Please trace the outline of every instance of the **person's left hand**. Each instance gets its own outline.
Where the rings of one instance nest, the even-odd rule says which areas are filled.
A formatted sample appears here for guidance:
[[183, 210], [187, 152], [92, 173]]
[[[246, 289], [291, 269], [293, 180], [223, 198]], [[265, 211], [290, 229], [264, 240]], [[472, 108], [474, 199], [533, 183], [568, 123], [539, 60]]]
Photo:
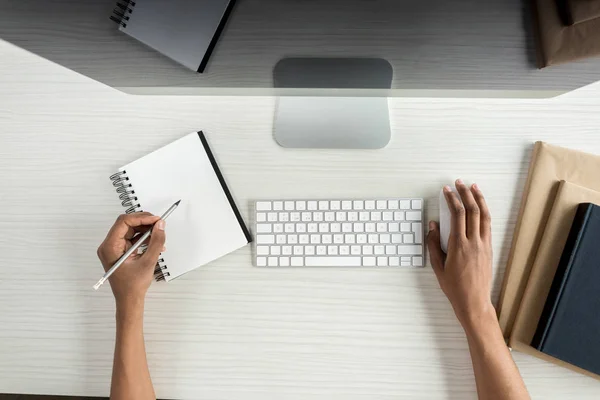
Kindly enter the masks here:
[[105, 239], [98, 249], [97, 254], [104, 267], [105, 271], [109, 270], [112, 266], [126, 251], [130, 249], [140, 236], [148, 230], [152, 229], [147, 250], [142, 254], [133, 253], [112, 275], [109, 280], [118, 308], [142, 304], [148, 289], [153, 280], [155, 266], [162, 251], [164, 251], [165, 235], [164, 228], [166, 223], [158, 217], [146, 212], [119, 216], [107, 235]]

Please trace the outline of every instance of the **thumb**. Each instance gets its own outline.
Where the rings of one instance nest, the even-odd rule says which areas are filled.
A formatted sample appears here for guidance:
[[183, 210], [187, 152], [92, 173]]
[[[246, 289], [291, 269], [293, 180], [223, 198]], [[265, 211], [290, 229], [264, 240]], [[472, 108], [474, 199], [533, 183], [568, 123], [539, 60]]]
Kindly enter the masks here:
[[429, 224], [429, 232], [427, 238], [427, 245], [432, 266], [433, 269], [439, 280], [444, 269], [444, 254], [441, 248], [440, 239], [440, 233], [438, 223], [431, 221]]
[[165, 242], [166, 237], [164, 229], [165, 229], [165, 220], [159, 220], [153, 225], [152, 232], [146, 252], [142, 255], [141, 259], [148, 260], [154, 265], [157, 261], [163, 249]]

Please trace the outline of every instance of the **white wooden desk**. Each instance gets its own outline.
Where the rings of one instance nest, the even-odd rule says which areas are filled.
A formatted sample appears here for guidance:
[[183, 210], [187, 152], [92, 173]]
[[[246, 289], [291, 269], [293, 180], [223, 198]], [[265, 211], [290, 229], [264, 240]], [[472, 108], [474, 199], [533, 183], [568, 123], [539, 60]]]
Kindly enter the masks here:
[[[249, 203], [256, 198], [341, 196], [346, 197], [412, 195], [426, 197], [428, 217], [436, 218], [438, 189], [456, 176], [480, 183], [487, 195], [494, 216], [495, 296], [499, 289], [533, 141], [540, 140], [600, 153], [600, 83], [552, 100], [390, 99], [393, 139], [388, 147], [379, 151], [345, 151], [285, 150], [272, 140], [273, 97], [137, 97], [124, 94], [0, 40], [0, 392], [36, 393], [104, 396], [108, 395], [114, 339], [114, 304], [108, 286], [96, 293], [90, 288], [102, 273], [94, 252], [118, 213], [122, 211], [108, 178], [117, 167], [194, 130], [204, 129], [246, 219], [250, 223]], [[251, 267], [250, 248], [245, 248], [170, 284], [153, 284], [148, 296], [145, 330], [150, 368], [158, 397], [176, 399], [343, 399], [347, 400], [428, 399], [471, 399], [477, 397], [465, 338], [430, 270], [330, 269], [321, 271], [296, 269], [264, 270]], [[519, 353], [513, 353], [534, 399], [599, 399], [600, 382]]]

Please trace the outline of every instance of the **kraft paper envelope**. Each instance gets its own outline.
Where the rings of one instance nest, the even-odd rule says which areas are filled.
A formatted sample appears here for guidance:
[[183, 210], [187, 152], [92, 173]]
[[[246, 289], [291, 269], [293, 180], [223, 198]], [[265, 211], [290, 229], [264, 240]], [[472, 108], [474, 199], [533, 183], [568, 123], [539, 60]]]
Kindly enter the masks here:
[[595, 378], [600, 380], [600, 376], [550, 356], [535, 349], [530, 344], [534, 335], [555, 275], [579, 203], [589, 203], [600, 204], [600, 193], [562, 180], [559, 185], [558, 193], [554, 202], [527, 284], [512, 331], [509, 344], [514, 349], [543, 359]]
[[566, 5], [567, 17], [569, 24], [575, 24], [595, 19], [600, 17], [600, 0], [566, 0]]
[[498, 306], [498, 315], [501, 328], [505, 338], [509, 338], [542, 235], [561, 180], [567, 181], [593, 190], [600, 191], [600, 157], [595, 155], [551, 145], [543, 142], [537, 142], [534, 147], [527, 180], [511, 247]]

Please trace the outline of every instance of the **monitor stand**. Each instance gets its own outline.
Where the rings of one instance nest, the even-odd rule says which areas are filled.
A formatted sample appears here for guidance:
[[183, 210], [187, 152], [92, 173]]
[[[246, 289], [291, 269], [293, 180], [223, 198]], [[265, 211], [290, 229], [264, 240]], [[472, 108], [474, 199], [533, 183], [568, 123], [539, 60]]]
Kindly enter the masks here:
[[[387, 97], [369, 95], [369, 89], [391, 89], [393, 74], [392, 66], [385, 60], [366, 58], [290, 58], [279, 61], [273, 70], [273, 81], [276, 89], [293, 89], [298, 95], [278, 96], [274, 127], [274, 138], [281, 147], [300, 148], [378, 149], [386, 146], [391, 137]], [[363, 93], [362, 97], [343, 95], [346, 89], [352, 89], [354, 93]], [[327, 96], [304, 95], [306, 90], [313, 94], [323, 88]], [[340, 93], [339, 97], [331, 96], [331, 89]]]

